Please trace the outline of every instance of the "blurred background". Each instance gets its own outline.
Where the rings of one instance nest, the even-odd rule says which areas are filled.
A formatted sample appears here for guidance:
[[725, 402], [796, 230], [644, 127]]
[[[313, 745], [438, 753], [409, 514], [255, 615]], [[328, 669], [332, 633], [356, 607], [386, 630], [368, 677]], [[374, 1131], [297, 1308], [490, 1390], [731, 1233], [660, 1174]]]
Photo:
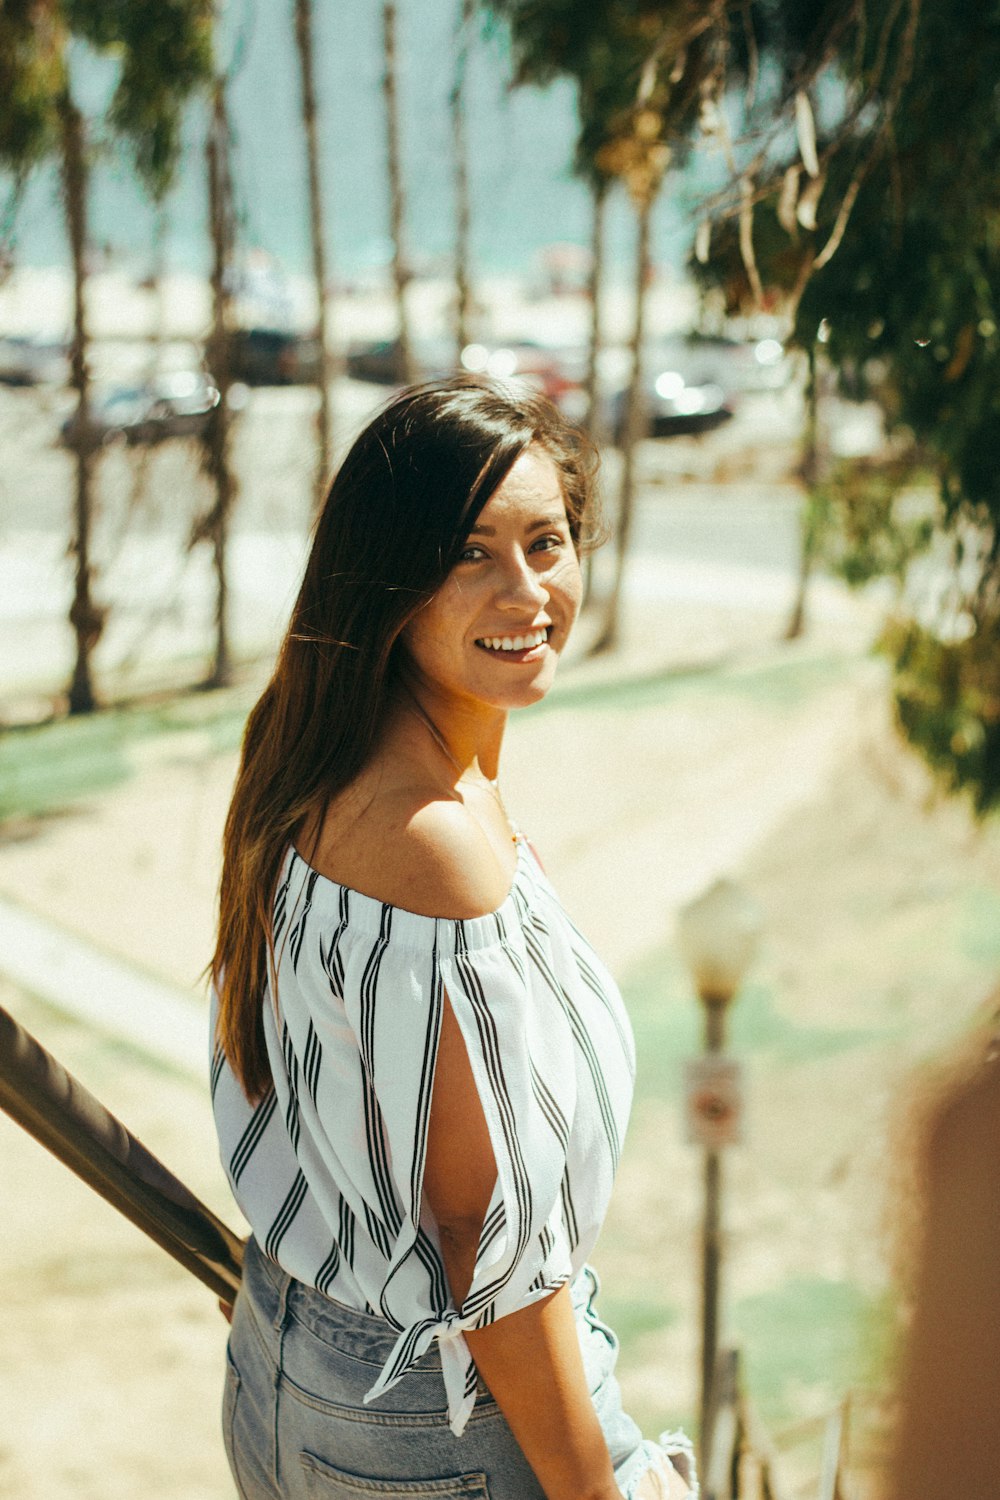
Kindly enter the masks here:
[[[915, 1211], [912, 1125], [927, 1069], [996, 1013], [1000, 950], [1000, 790], [998, 186], [1000, 21], [947, 0], [903, 0], [889, 7], [755, 0], [738, 7], [667, 0], [361, 0], [347, 8], [292, 1], [23, 0], [0, 17], [0, 1001], [234, 1227], [203, 1082], [204, 968], [210, 953], [221, 833], [245, 715], [267, 680], [329, 475], [363, 421], [405, 381], [464, 368], [541, 389], [599, 445], [608, 542], [589, 566], [587, 603], [556, 690], [509, 728], [504, 798], [539, 848], [568, 908], [620, 977], [640, 1044], [638, 1100], [613, 1209], [598, 1249], [603, 1315], [620, 1331], [625, 1402], [646, 1429], [705, 1425], [705, 1348], [731, 1375], [714, 1385], [719, 1453], [709, 1493], [875, 1497], [888, 1445]], [[4, 1177], [1, 1495], [206, 1498], [231, 1493], [217, 1425], [226, 1328], [211, 1296], [2, 1117]], [[744, 948], [719, 1009], [695, 951], [735, 937]], [[722, 1270], [705, 1308], [706, 1233]]]

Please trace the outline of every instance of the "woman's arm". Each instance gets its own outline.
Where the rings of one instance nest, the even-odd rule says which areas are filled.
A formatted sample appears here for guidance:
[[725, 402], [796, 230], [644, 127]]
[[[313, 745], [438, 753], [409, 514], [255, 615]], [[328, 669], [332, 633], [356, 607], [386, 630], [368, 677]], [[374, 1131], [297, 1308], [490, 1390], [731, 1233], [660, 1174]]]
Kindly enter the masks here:
[[[465, 1337], [480, 1372], [503, 1413], [549, 1500], [620, 1500], [608, 1449], [587, 1387], [568, 1287]], [[480, 1233], [496, 1179], [496, 1164], [465, 1044], [450, 1004], [445, 1000], [427, 1142], [424, 1190], [438, 1226], [453, 1301], [460, 1307], [470, 1285]]]
[[[569, 1290], [565, 1289], [465, 1336], [477, 1366], [549, 1500], [621, 1500], [607, 1445], [588, 1390]], [[436, 1220], [453, 1302], [460, 1307], [470, 1288], [482, 1227], [497, 1180], [496, 1161], [464, 1039], [450, 1003], [445, 995], [425, 1156], [424, 1193]], [[482, 831], [460, 804], [435, 804], [410, 812], [388, 841], [370, 840], [369, 847], [381, 859], [379, 881], [393, 879], [393, 902], [413, 910], [471, 919], [496, 910], [507, 894], [512, 876], [500, 866]], [[676, 1473], [661, 1481], [652, 1472], [641, 1481], [635, 1500], [676, 1500], [688, 1491]]]

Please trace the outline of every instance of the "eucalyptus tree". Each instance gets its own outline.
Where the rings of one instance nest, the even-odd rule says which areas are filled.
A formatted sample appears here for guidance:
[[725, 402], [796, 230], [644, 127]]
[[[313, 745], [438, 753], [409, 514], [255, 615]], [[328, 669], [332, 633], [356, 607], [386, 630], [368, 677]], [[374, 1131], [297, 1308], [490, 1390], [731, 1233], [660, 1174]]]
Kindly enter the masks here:
[[466, 120], [466, 101], [469, 54], [474, 17], [474, 0], [460, 0], [455, 27], [455, 68], [449, 101], [455, 205], [455, 279], [456, 302], [455, 323], [456, 367], [460, 364], [461, 354], [471, 339], [474, 301], [472, 285], [470, 244], [471, 218]]
[[317, 422], [317, 451], [314, 487], [314, 500], [317, 507], [322, 501], [332, 465], [332, 419], [329, 387], [332, 373], [329, 343], [328, 272], [320, 155], [317, 126], [317, 107], [315, 73], [314, 20], [312, 0], [294, 0], [294, 24], [301, 83], [303, 132], [306, 148], [310, 233], [317, 313], [319, 356], [316, 377], [318, 399]]
[[397, 16], [395, 0], [383, 0], [382, 19], [384, 69], [383, 75], [390, 224], [392, 247], [392, 273], [397, 315], [398, 337], [398, 378], [403, 383], [412, 382], [416, 374], [407, 294], [411, 275], [405, 235], [405, 196], [401, 155], [398, 96], [397, 39]]
[[232, 673], [229, 621], [230, 608], [228, 548], [232, 513], [238, 494], [238, 482], [232, 462], [233, 423], [231, 405], [232, 272], [235, 262], [235, 241], [231, 138], [225, 76], [219, 73], [213, 81], [205, 146], [205, 159], [212, 258], [210, 277], [212, 317], [205, 353], [219, 397], [201, 433], [202, 463], [211, 483], [213, 500], [191, 529], [191, 546], [206, 540], [211, 546], [216, 586], [213, 663], [204, 686], [215, 689], [230, 684]]
[[92, 421], [86, 288], [89, 262], [88, 211], [91, 124], [75, 98], [72, 77], [72, 44], [84, 43], [119, 60], [119, 75], [106, 118], [112, 130], [129, 140], [139, 177], [159, 204], [170, 185], [178, 157], [180, 119], [184, 101], [210, 69], [211, 0], [128, 0], [112, 6], [97, 0], [8, 0], [0, 12], [0, 162], [20, 179], [41, 159], [54, 156], [60, 166], [63, 208], [73, 271], [73, 330], [70, 369], [77, 410], [68, 430], [73, 448], [75, 476], [71, 550], [74, 560], [74, 591], [69, 617], [75, 636], [75, 659], [68, 694], [70, 713], [90, 712], [96, 705], [91, 660], [108, 612], [95, 598], [92, 552], [96, 437]]
[[[827, 319], [813, 315], [809, 290], [814, 278], [825, 279], [834, 257], [842, 264], [842, 245], [852, 223], [857, 227], [857, 199], [890, 150], [897, 115], [912, 90], [916, 36], [923, 0], [896, 0], [876, 16], [863, 6], [815, 7], [806, 0], [752, 0], [730, 38], [729, 89], [739, 80], [743, 141], [729, 148], [730, 180], [712, 207], [717, 223], [704, 219], [695, 250], [696, 269], [703, 283], [724, 287], [727, 310], [746, 314], [767, 306], [785, 320], [787, 343], [802, 350], [807, 364], [801, 470], [804, 491], [798, 580], [785, 635], [792, 640], [805, 628], [807, 591], [821, 539], [815, 497], [826, 484], [818, 400], [828, 366]], [[771, 81], [769, 89], [758, 89], [762, 60]]]
[[[939, 618], [898, 616], [887, 630], [886, 644], [895, 665], [895, 701], [901, 725], [952, 786], [966, 788], [980, 810], [1000, 805], [1000, 181], [996, 170], [1000, 141], [995, 81], [1000, 74], [1000, 14], [995, 6], [969, 7], [955, 0], [896, 0], [862, 29], [860, 9], [826, 35], [827, 100], [840, 101], [792, 157], [777, 150], [761, 168], [754, 190], [753, 241], [759, 285], [785, 308], [792, 340], [809, 349], [822, 322], [822, 355], [851, 393], [879, 397], [891, 430], [912, 434], [936, 473], [947, 542], [953, 547], [954, 571], [942, 581]], [[755, 296], [732, 218], [713, 233], [714, 247], [703, 270], [734, 308], [750, 306]], [[800, 37], [809, 37], [806, 0], [781, 6], [786, 30], [775, 33], [777, 2], [759, 12], [761, 46], [779, 43], [788, 97], [795, 93], [794, 23]], [[798, 71], [803, 77], [821, 50], [800, 41]]]
[[[719, 40], [729, 24], [725, 0], [592, 0], [585, 8], [566, 0], [489, 0], [490, 8], [508, 20], [514, 49], [516, 81], [544, 83], [563, 75], [576, 83], [579, 124], [575, 169], [589, 182], [594, 196], [596, 268], [592, 289], [598, 285], [601, 217], [609, 185], [622, 183], [635, 210], [634, 315], [630, 343], [630, 375], [626, 391], [621, 439], [622, 467], [614, 534], [615, 574], [592, 650], [613, 649], [619, 640], [624, 575], [634, 510], [636, 448], [643, 429], [643, 347], [646, 331], [647, 292], [652, 279], [651, 230], [653, 211], [669, 165], [684, 152], [719, 76]], [[596, 415], [597, 361], [600, 339], [600, 300], [592, 308], [589, 378], [593, 395], [591, 422]]]

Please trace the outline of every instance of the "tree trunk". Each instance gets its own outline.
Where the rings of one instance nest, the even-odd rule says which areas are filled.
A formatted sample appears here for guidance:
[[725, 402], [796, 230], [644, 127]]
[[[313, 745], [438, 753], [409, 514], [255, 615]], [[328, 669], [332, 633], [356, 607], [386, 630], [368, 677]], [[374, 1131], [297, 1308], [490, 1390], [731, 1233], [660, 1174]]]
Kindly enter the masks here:
[[805, 415], [800, 473], [804, 488], [803, 504], [800, 529], [800, 556], [795, 598], [784, 633], [785, 641], [797, 640], [805, 631], [807, 594], [815, 557], [815, 529], [812, 516], [813, 494], [818, 479], [819, 463], [817, 347], [812, 343], [807, 354], [808, 363], [805, 393]]
[[230, 299], [227, 281], [233, 259], [233, 231], [228, 120], [223, 82], [217, 79], [214, 91], [212, 116], [206, 147], [210, 223], [213, 257], [211, 277], [212, 301], [212, 326], [206, 353], [219, 398], [205, 429], [205, 462], [214, 490], [214, 501], [199, 533], [212, 542], [216, 587], [214, 663], [205, 685], [209, 689], [224, 686], [232, 680], [232, 665], [229, 637], [228, 543], [231, 513], [237, 496], [237, 483], [231, 467], [230, 356]]
[[85, 152], [85, 127], [83, 116], [71, 98], [68, 83], [59, 103], [64, 208], [72, 261], [74, 285], [74, 328], [71, 352], [71, 383], [78, 399], [71, 429], [75, 463], [75, 496], [71, 553], [75, 559], [74, 594], [69, 616], [76, 638], [76, 656], [68, 693], [70, 714], [90, 713], [96, 707], [90, 660], [103, 629], [106, 611], [94, 603], [91, 546], [94, 505], [93, 496], [96, 438], [91, 419], [88, 333], [85, 300], [88, 249], [86, 224], [88, 173]]
[[155, 206], [153, 225], [152, 264], [149, 286], [152, 309], [152, 325], [150, 331], [149, 371], [150, 377], [158, 374], [162, 368], [164, 348], [166, 341], [166, 260], [167, 212], [162, 202], [158, 202]]
[[645, 399], [643, 387], [643, 353], [647, 294], [651, 271], [650, 232], [654, 195], [638, 208], [638, 227], [636, 251], [636, 290], [634, 323], [630, 348], [630, 380], [626, 391], [622, 439], [622, 465], [618, 514], [614, 540], [615, 554], [615, 572], [602, 626], [591, 648], [591, 655], [612, 650], [619, 644], [625, 570], [634, 509], [635, 461], [637, 446], [645, 425]]
[[596, 444], [603, 440], [603, 412], [600, 399], [599, 361], [602, 350], [602, 324], [606, 209], [609, 185], [605, 178], [598, 178], [592, 185], [592, 217], [591, 262], [588, 286], [590, 317], [587, 370], [585, 380], [586, 410], [583, 424]]
[[[591, 260], [588, 284], [590, 319], [587, 365], [584, 388], [585, 410], [582, 423], [596, 446], [605, 440], [606, 416], [601, 397], [599, 365], [603, 345], [602, 327], [606, 207], [609, 187], [608, 180], [602, 177], [592, 181], [592, 198]], [[583, 607], [588, 608], [592, 600], [594, 552], [590, 551], [585, 556], [583, 568]]]
[[470, 341], [473, 309], [470, 262], [470, 209], [468, 163], [465, 123], [465, 86], [470, 32], [473, 19], [473, 0], [463, 0], [457, 25], [455, 75], [450, 100], [456, 215], [455, 264], [456, 299], [456, 366], [460, 365], [462, 352]]
[[332, 417], [329, 388], [332, 374], [328, 340], [327, 265], [317, 124], [313, 40], [313, 16], [311, 0], [294, 0], [296, 41], [301, 75], [303, 127], [306, 145], [312, 254], [318, 316], [317, 325], [320, 358], [316, 379], [318, 398], [317, 425], [317, 447], [314, 501], [317, 509], [323, 504], [332, 464]]
[[390, 222], [393, 251], [392, 265], [398, 325], [398, 357], [397, 376], [402, 383], [410, 383], [416, 378], [409, 318], [407, 292], [410, 275], [406, 254], [404, 224], [405, 210], [399, 139], [399, 124], [396, 82], [396, 8], [393, 0], [385, 0], [383, 10], [384, 63], [384, 94], [386, 115], [388, 180], [390, 195]]

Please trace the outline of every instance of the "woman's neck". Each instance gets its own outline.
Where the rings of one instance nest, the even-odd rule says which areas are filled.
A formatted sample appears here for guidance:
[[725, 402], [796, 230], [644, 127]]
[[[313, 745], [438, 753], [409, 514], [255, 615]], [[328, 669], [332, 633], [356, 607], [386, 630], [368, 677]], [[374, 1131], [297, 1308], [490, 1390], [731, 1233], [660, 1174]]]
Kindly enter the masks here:
[[498, 774], [500, 753], [507, 716], [506, 711], [478, 703], [457, 700], [426, 683], [408, 678], [400, 686], [399, 707], [421, 724], [429, 740], [461, 780], [465, 777], [495, 779]]

